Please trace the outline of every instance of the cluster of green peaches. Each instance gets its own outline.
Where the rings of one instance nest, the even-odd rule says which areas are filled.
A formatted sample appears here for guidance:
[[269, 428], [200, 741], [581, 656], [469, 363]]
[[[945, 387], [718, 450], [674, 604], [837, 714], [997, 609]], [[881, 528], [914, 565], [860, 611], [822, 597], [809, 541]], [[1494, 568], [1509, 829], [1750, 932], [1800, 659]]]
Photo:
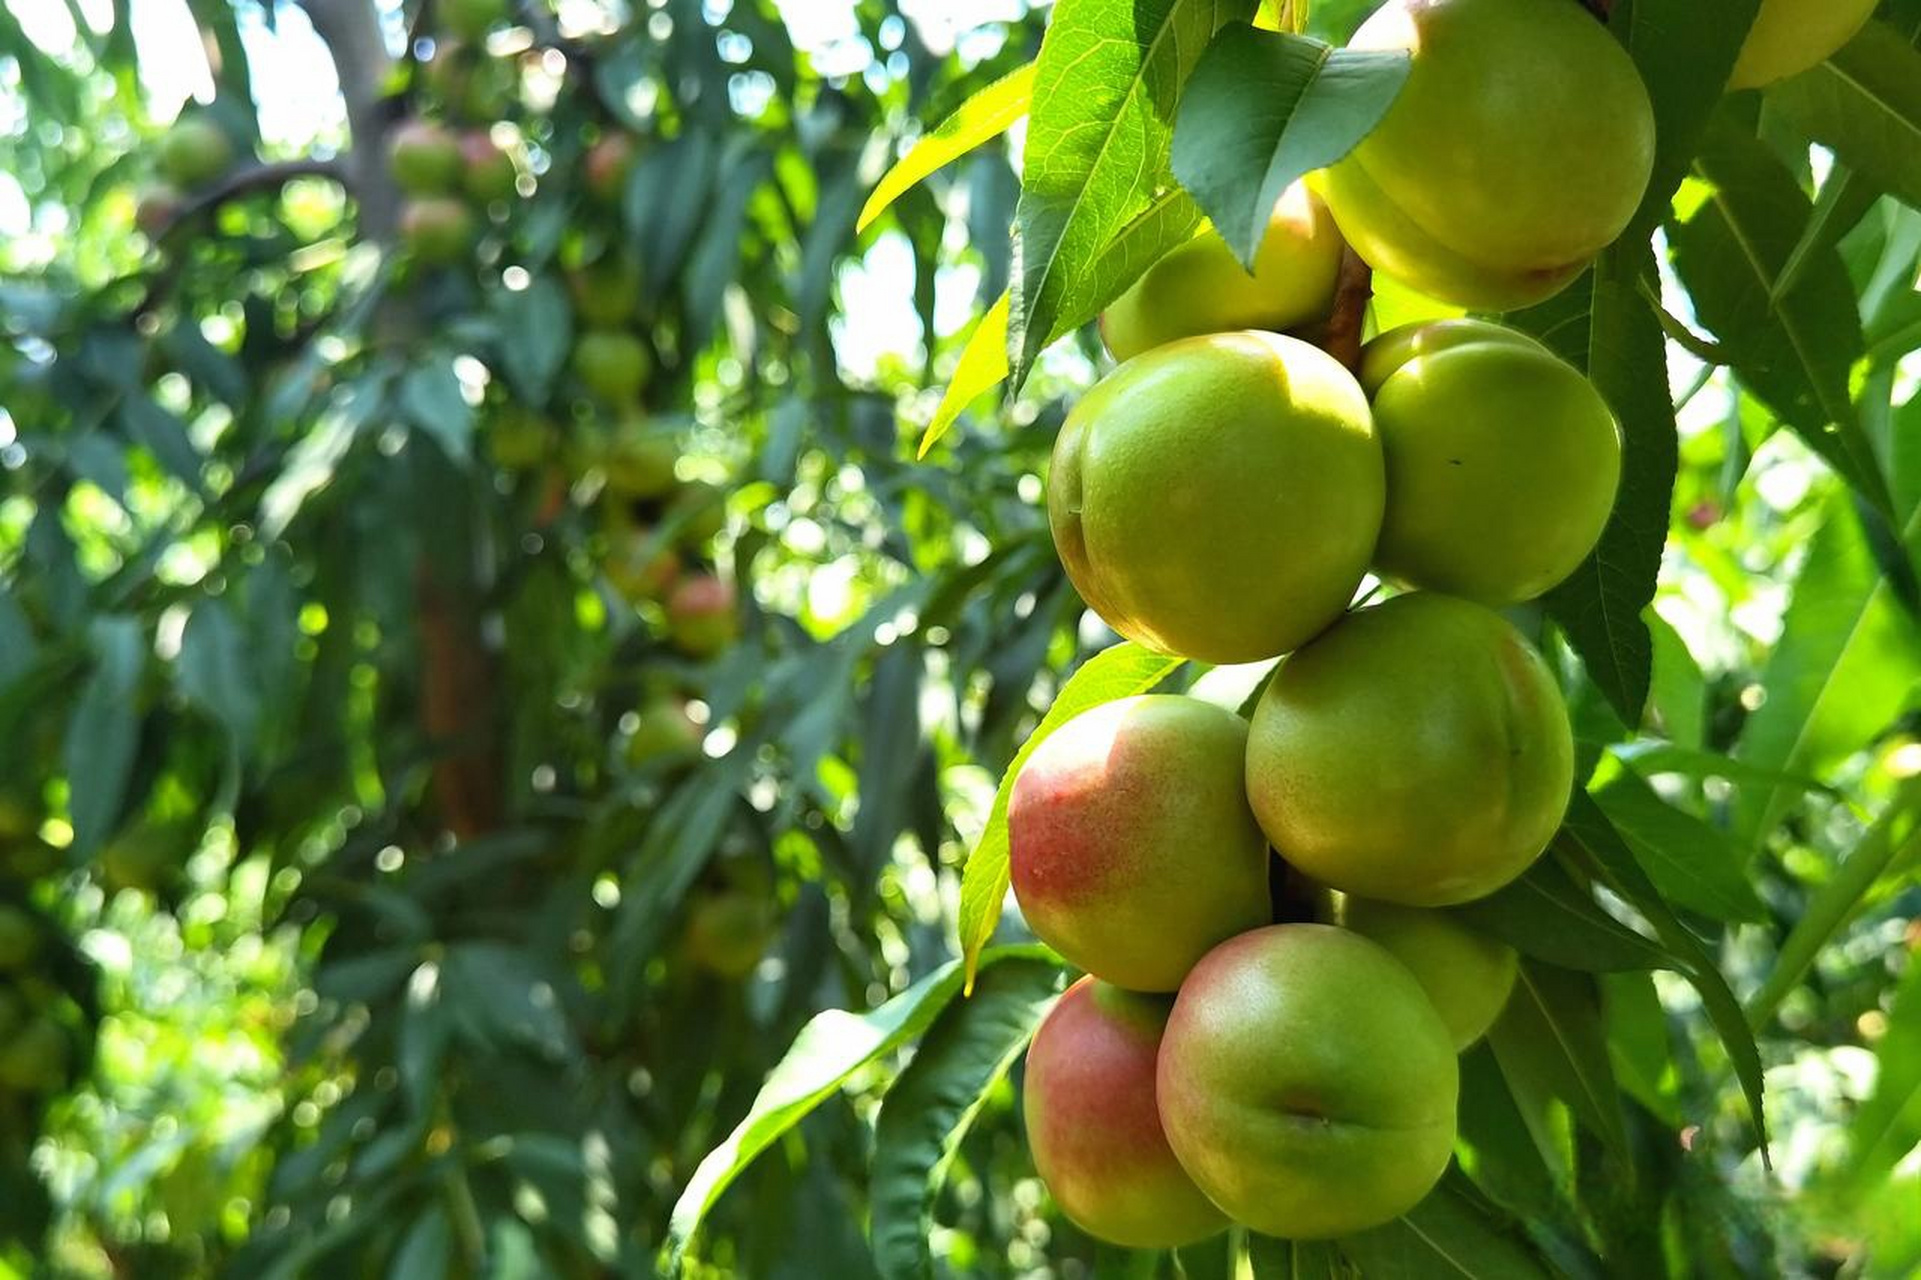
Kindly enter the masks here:
[[[1326, 332], [1346, 254], [1453, 310], [1502, 311], [1538, 303], [1568, 285], [1630, 223], [1650, 179], [1655, 122], [1636, 67], [1605, 27], [1573, 0], [1391, 0], [1360, 28], [1354, 48], [1406, 50], [1411, 69], [1399, 97], [1367, 140], [1279, 200], [1250, 273], [1209, 228], [1159, 262], [1102, 316], [1102, 336], [1119, 364], [1066, 417], [1053, 455], [1047, 506], [1059, 556], [1084, 599], [1119, 634], [1155, 650], [1222, 665], [1280, 659], [1248, 720], [1199, 696], [1138, 696], [1085, 711], [1040, 743], [1015, 781], [1009, 811], [1011, 885], [1029, 927], [1086, 974], [1038, 1029], [1024, 1074], [1027, 1133], [1037, 1169], [1066, 1214], [1097, 1238], [1135, 1247], [1181, 1246], [1235, 1223], [1285, 1239], [1333, 1238], [1407, 1213], [1437, 1184], [1454, 1151], [1459, 1053], [1498, 1020], [1516, 976], [1516, 954], [1447, 910], [1508, 886], [1545, 850], [1563, 818], [1575, 780], [1570, 722], [1550, 667], [1507, 615], [1580, 569], [1608, 524], [1622, 470], [1622, 434], [1609, 405], [1583, 374], [1526, 334], [1477, 318], [1444, 318], [1379, 333], [1350, 368], [1302, 337]], [[1802, 69], [1834, 51], [1873, 7], [1766, 0], [1733, 77], [1737, 89]], [[1352, 608], [1370, 574], [1384, 600]]]

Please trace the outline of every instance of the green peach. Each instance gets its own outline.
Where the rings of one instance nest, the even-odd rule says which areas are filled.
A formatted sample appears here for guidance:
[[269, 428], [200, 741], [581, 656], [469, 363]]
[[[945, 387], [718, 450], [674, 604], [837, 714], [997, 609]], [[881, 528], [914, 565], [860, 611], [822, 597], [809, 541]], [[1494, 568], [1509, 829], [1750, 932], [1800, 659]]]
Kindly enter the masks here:
[[602, 567], [612, 585], [631, 603], [637, 604], [658, 599], [671, 588], [680, 575], [680, 559], [671, 546], [656, 546], [652, 530], [637, 526], [622, 526], [610, 532], [608, 551]]
[[444, 197], [430, 197], [410, 201], [402, 208], [400, 228], [402, 242], [418, 261], [430, 265], [449, 265], [465, 257], [472, 249], [477, 229], [472, 213], [461, 201]]
[[1344, 611], [1364, 573], [1378, 534], [1384, 496], [1383, 459], [1365, 397], [1349, 372], [1328, 354], [1289, 336], [1245, 331], [1178, 340], [1132, 359], [1098, 383], [1069, 413], [1056, 442], [1047, 498], [1053, 538], [1070, 578], [1088, 604], [1121, 634], [1155, 649], [1215, 663], [1249, 662], [1286, 652], [1316, 635]]
[[1324, 204], [1298, 182], [1284, 193], [1274, 209], [1250, 275], [1212, 226], [1204, 226], [1195, 236], [1160, 259], [1104, 313], [1100, 328], [1109, 351], [1118, 362], [1179, 338], [1244, 329], [1281, 331], [1324, 316], [1331, 306], [1344, 245]]
[[1506, 310], [1538, 303], [1566, 286], [1625, 229], [1648, 184], [1654, 152], [1654, 121], [1646, 89], [1625, 50], [1580, 4], [1514, 0], [1391, 0], [1364, 23], [1349, 46], [1358, 50], [1407, 51], [1413, 59], [1405, 85], [1377, 127], [1341, 161], [1310, 178], [1349, 243], [1369, 264], [1436, 299], [1481, 310]]
[[1533, 340], [1497, 325], [1472, 320], [1448, 320], [1391, 331], [1368, 345], [1361, 371], [1386, 459], [1387, 499], [1375, 567], [1407, 583], [1499, 606], [1539, 596], [1571, 574], [1591, 552], [1609, 519], [1621, 475], [1622, 441], [1617, 421], [1606, 402], [1586, 377]]
[[1171, 1147], [1201, 1190], [1231, 1217], [1261, 1233], [1292, 1239], [1333, 1238], [1378, 1226], [1407, 1212], [1431, 1190], [1449, 1164], [1455, 1133], [1459, 1067], [1447, 1028], [1415, 977], [1387, 951], [1357, 934], [1320, 924], [1284, 924], [1240, 934], [1207, 954], [1182, 986], [1167, 1024], [1157, 1068], [1159, 1111]]
[[569, 282], [577, 313], [586, 324], [603, 327], [615, 327], [632, 321], [639, 309], [642, 295], [642, 277], [638, 265], [624, 255], [610, 254], [569, 273]]
[[686, 702], [676, 697], [660, 697], [649, 701], [638, 710], [636, 722], [626, 744], [626, 757], [629, 764], [639, 767], [659, 760], [689, 757], [699, 752], [704, 736], [701, 728], [690, 716]]
[[1482, 606], [1434, 593], [1413, 593], [1358, 611], [1283, 662], [1258, 704], [1250, 728], [1245, 780], [1253, 808], [1276, 852], [1306, 875], [1342, 892], [1414, 906], [1452, 905], [1489, 895], [1521, 874], [1545, 848], [1566, 810], [1573, 782], [1573, 745], [1567, 712], [1545, 661], [1507, 621]]
[[703, 659], [715, 657], [739, 638], [741, 627], [735, 590], [728, 582], [707, 574], [697, 574], [682, 580], [674, 589], [667, 604], [670, 641], [688, 656]]
[[161, 139], [157, 161], [160, 174], [175, 187], [190, 190], [203, 186], [221, 176], [232, 165], [234, 158], [233, 145], [227, 134], [211, 119], [200, 113], [181, 116]]
[[1172, 992], [1204, 953], [1228, 937], [1267, 922], [1269, 851], [1243, 791], [1242, 770], [1247, 738], [1245, 723], [1233, 713], [1190, 696], [1146, 695], [1103, 704], [1070, 720], [1039, 744], [1016, 778], [1008, 808], [1009, 871], [1013, 889], [1030, 928], [1071, 962], [1107, 981], [1135, 991]]
[[1518, 955], [1512, 947], [1472, 927], [1448, 912], [1339, 895], [1333, 903], [1334, 922], [1377, 943], [1408, 967], [1425, 990], [1447, 1026], [1457, 1051], [1464, 1050], [1480, 1039], [1504, 1010], [1518, 973]]
[[461, 136], [460, 145], [464, 167], [462, 187], [468, 197], [484, 204], [512, 199], [517, 193], [518, 171], [510, 154], [498, 145], [485, 130], [470, 130]]
[[1876, 9], [1877, 0], [1763, 0], [1730, 75], [1729, 89], [1759, 88], [1805, 71], [1828, 59], [1859, 32]]
[[1023, 1083], [1023, 1108], [1028, 1142], [1037, 1171], [1065, 1215], [1097, 1239], [1132, 1248], [1173, 1248], [1209, 1237], [1227, 1226], [1226, 1216], [1202, 1194], [1176, 1158], [1163, 1129], [1156, 1094], [1156, 1062], [1170, 1005], [1166, 999], [1136, 994], [1084, 977], [1065, 993], [1042, 1022], [1028, 1051]]
[[630, 499], [659, 497], [672, 489], [676, 481], [675, 471], [680, 451], [673, 431], [650, 425], [644, 418], [632, 417], [619, 423], [605, 439], [598, 460], [605, 475], [608, 489], [617, 496]]
[[590, 393], [613, 406], [627, 406], [637, 400], [651, 372], [652, 361], [645, 344], [632, 334], [611, 330], [588, 330], [576, 340], [572, 363], [575, 374]]
[[436, 196], [452, 194], [460, 187], [467, 165], [460, 141], [452, 134], [432, 122], [415, 119], [397, 126], [391, 135], [389, 155], [390, 170], [402, 191], [414, 196]]

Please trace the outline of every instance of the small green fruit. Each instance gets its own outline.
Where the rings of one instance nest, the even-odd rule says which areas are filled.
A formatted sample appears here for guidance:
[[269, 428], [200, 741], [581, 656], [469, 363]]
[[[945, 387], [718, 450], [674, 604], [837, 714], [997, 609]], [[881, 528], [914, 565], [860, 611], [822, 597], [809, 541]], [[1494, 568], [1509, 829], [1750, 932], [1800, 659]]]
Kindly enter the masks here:
[[405, 193], [417, 196], [450, 195], [459, 189], [467, 163], [460, 142], [455, 136], [432, 122], [415, 119], [396, 126], [390, 138], [390, 169], [397, 183]]
[[484, 204], [513, 199], [517, 194], [518, 172], [511, 156], [493, 141], [485, 130], [470, 130], [462, 135], [459, 142], [464, 166], [463, 189], [470, 198]]
[[403, 244], [418, 261], [427, 265], [444, 266], [464, 259], [472, 250], [476, 234], [476, 226], [471, 212], [466, 205], [458, 200], [442, 197], [430, 197], [409, 202], [402, 210], [400, 228]]
[[1156, 1062], [1159, 1111], [1171, 1148], [1199, 1188], [1228, 1215], [1260, 1233], [1290, 1239], [1336, 1238], [1384, 1224], [1412, 1209], [1435, 1186], [1450, 1161], [1455, 1135], [1459, 1067], [1447, 1028], [1412, 973], [1384, 949], [1354, 933], [1320, 924], [1289, 924], [1258, 929], [1232, 938], [1205, 956], [1180, 989]]
[[610, 254], [569, 274], [569, 283], [577, 313], [583, 322], [592, 327], [613, 328], [629, 323], [639, 310], [642, 294], [642, 277], [639, 267], [625, 255]]
[[649, 702], [639, 710], [637, 722], [626, 744], [626, 755], [629, 765], [640, 767], [660, 760], [690, 758], [699, 753], [704, 737], [703, 729], [690, 717], [685, 700], [672, 697], [660, 697]]
[[1427, 993], [1448, 1028], [1457, 1051], [1463, 1051], [1480, 1039], [1499, 1017], [1507, 1003], [1518, 973], [1518, 957], [1513, 948], [1469, 926], [1447, 911], [1409, 907], [1340, 895], [1332, 906], [1334, 922], [1377, 943], [1408, 967]]
[[1729, 89], [1762, 87], [1805, 71], [1828, 59], [1860, 31], [1876, 8], [1877, 0], [1762, 0], [1729, 79]]
[[1157, 1104], [1156, 1061], [1172, 1002], [1164, 998], [1135, 994], [1086, 977], [1067, 990], [1042, 1022], [1027, 1052], [1022, 1092], [1025, 1129], [1037, 1172], [1066, 1216], [1095, 1238], [1126, 1247], [1164, 1249], [1191, 1244], [1223, 1230], [1227, 1217], [1195, 1186], [1170, 1147]]
[[520, 407], [514, 407], [502, 411], [486, 428], [485, 442], [489, 456], [496, 466], [509, 471], [525, 471], [534, 469], [554, 460], [559, 444], [559, 432], [552, 422], [538, 414]]
[[1434, 593], [1411, 593], [1353, 613], [1282, 663], [1256, 708], [1250, 727], [1245, 779], [1250, 802], [1271, 843], [1283, 859], [1319, 883], [1359, 896], [1419, 907], [1453, 905], [1488, 895], [1520, 875], [1545, 848], [1566, 811], [1573, 784], [1573, 744], [1567, 712], [1546, 662], [1505, 619], [1482, 606]]
[[575, 374], [591, 394], [614, 407], [630, 406], [636, 402], [651, 372], [651, 358], [644, 343], [632, 334], [609, 330], [589, 330], [576, 341], [572, 364]]
[[679, 447], [672, 431], [649, 425], [645, 419], [635, 417], [619, 423], [605, 439], [598, 461], [606, 477], [607, 488], [614, 496], [627, 499], [644, 499], [660, 497], [675, 486]]
[[1652, 168], [1655, 134], [1652, 106], [1635, 65], [1616, 38], [1578, 4], [1514, 0], [1389, 0], [1365, 22], [1349, 44], [1352, 49], [1404, 53], [1412, 57], [1406, 82], [1378, 126], [1338, 163], [1310, 177], [1351, 246], [1372, 266], [1434, 299], [1477, 310], [1503, 311], [1535, 304], [1567, 287], [1626, 227], [1646, 190]]
[[1050, 526], [1065, 569], [1086, 603], [1122, 635], [1155, 649], [1214, 663], [1251, 662], [1289, 651], [1323, 630], [1343, 612], [1362, 579], [1379, 533], [1385, 488], [1383, 458], [1365, 398], [1350, 372], [1326, 353], [1292, 337], [1246, 330], [1180, 340], [1139, 355], [1105, 377], [1068, 415], [1056, 440], [1047, 497]]
[[603, 570], [614, 587], [631, 603], [636, 605], [660, 599], [679, 577], [681, 566], [678, 556], [670, 546], [655, 547], [653, 531], [637, 526], [620, 527], [610, 534], [608, 554], [603, 564]]
[[1172, 992], [1201, 957], [1226, 938], [1268, 922], [1269, 849], [1247, 801], [1242, 781], [1247, 738], [1245, 721], [1233, 713], [1189, 696], [1146, 695], [1103, 704], [1070, 720], [1039, 744], [1017, 776], [1007, 812], [1011, 885], [1030, 928], [1070, 962], [1107, 981], [1135, 992]]
[[157, 164], [160, 173], [167, 181], [178, 188], [190, 190], [203, 186], [224, 174], [232, 165], [234, 158], [233, 143], [220, 127], [204, 115], [192, 114], [178, 119], [161, 140]]
[[692, 657], [704, 659], [715, 657], [739, 638], [741, 626], [735, 589], [728, 583], [711, 575], [701, 574], [684, 579], [674, 590], [667, 605], [670, 638], [675, 647]]
[[1588, 378], [1533, 340], [1493, 324], [1472, 320], [1447, 320], [1393, 330], [1368, 345], [1360, 377], [1370, 397], [1386, 460], [1387, 501], [1375, 562], [1381, 571], [1411, 585], [1458, 595], [1497, 607], [1537, 597], [1568, 577], [1592, 551], [1610, 517], [1621, 473], [1622, 439], [1614, 414]]
[[756, 968], [778, 932], [778, 906], [768, 886], [743, 883], [730, 883], [717, 887], [697, 889], [689, 909], [685, 934], [687, 953], [696, 965], [729, 981], [743, 979]]
[[1109, 350], [1118, 362], [1179, 338], [1244, 329], [1282, 331], [1325, 316], [1331, 307], [1344, 246], [1325, 205], [1298, 183], [1285, 192], [1275, 208], [1249, 275], [1211, 225], [1158, 261], [1102, 315], [1101, 331]]
[[135, 225], [150, 238], [156, 238], [169, 229], [178, 216], [183, 204], [183, 196], [179, 189], [169, 184], [157, 183], [142, 189], [137, 195], [134, 215]]

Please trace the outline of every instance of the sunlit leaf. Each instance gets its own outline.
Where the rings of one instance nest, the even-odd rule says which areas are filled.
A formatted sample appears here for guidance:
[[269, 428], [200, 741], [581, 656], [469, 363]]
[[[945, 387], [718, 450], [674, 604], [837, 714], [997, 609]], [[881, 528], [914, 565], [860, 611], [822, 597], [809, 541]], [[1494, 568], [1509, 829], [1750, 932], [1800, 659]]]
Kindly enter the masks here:
[[1029, 109], [1036, 67], [1030, 63], [978, 90], [938, 126], [924, 136], [887, 171], [868, 198], [857, 219], [856, 233], [865, 231], [899, 196], [940, 168], [1004, 132]]

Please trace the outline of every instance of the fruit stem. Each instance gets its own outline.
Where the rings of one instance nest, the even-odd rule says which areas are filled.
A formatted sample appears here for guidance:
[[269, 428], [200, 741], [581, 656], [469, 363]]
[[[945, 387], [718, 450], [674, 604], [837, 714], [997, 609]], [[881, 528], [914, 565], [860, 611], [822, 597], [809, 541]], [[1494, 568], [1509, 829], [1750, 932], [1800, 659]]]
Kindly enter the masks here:
[[1322, 347], [1350, 370], [1358, 370], [1367, 308], [1372, 295], [1371, 267], [1349, 247], [1344, 253], [1337, 281], [1333, 305], [1326, 326]]

